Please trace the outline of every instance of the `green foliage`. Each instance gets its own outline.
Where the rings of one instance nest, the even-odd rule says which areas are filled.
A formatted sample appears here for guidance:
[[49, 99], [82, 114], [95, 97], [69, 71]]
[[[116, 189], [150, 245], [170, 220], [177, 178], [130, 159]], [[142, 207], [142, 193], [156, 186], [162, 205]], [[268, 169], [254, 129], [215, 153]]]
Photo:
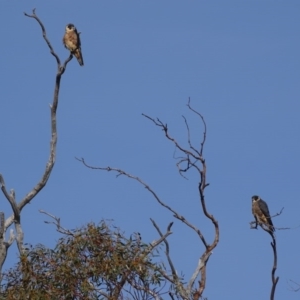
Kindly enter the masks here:
[[84, 227], [70, 231], [66, 231], [53, 250], [40, 245], [29, 249], [26, 254], [22, 255], [18, 264], [13, 268], [3, 274], [2, 287], [0, 294], [0, 299], [56, 299], [153, 299], [151, 292], [159, 293], [158, 289], [164, 281], [161, 275], [162, 266], [154, 262], [155, 258], [151, 245], [143, 243], [138, 235], [133, 235], [128, 239], [116, 228], [103, 221], [98, 225], [91, 223]]

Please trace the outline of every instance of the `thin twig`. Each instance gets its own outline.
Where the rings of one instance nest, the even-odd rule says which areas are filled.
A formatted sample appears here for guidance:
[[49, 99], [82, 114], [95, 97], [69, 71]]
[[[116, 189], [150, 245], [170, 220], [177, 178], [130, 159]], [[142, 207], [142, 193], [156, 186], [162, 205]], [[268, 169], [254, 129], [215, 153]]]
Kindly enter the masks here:
[[202, 158], [204, 147], [204, 145], [206, 141], [207, 127], [204, 117], [197, 111], [193, 109], [190, 105], [190, 98], [189, 98], [187, 106], [188, 106], [188, 108], [200, 117], [203, 123], [204, 128], [203, 135], [203, 139], [201, 143], [200, 150], [200, 155]]
[[[173, 282], [179, 283], [182, 289], [182, 286], [179, 280], [178, 276], [176, 272], [176, 270], [170, 257], [169, 248], [169, 244], [167, 240], [165, 238], [164, 242], [166, 247], [166, 255], [169, 265], [171, 269], [172, 275], [173, 276], [172, 281]], [[150, 219], [153, 225], [161, 237], [163, 236], [163, 235], [160, 229], [153, 219]], [[173, 223], [170, 223], [169, 226], [171, 225]]]
[[293, 284], [298, 286], [297, 288], [293, 287], [290, 283], [289, 286], [290, 284], [290, 290], [295, 291], [293, 292], [298, 292], [300, 289], [300, 284], [290, 279], [289, 281], [293, 283]]
[[279, 213], [277, 213], [274, 215], [269, 218], [274, 218], [282, 214], [282, 213], [284, 209], [284, 208], [283, 206]]
[[45, 214], [51, 218], [54, 219], [54, 222], [44, 221], [44, 223], [49, 224], [54, 224], [56, 226], [56, 230], [61, 233], [67, 235], [74, 236], [74, 234], [69, 230], [62, 227], [60, 223], [60, 218], [53, 215], [45, 211], [40, 209], [39, 212], [43, 214]]
[[198, 159], [198, 157], [192, 152], [181, 147], [179, 143], [172, 137], [169, 135], [168, 130], [167, 124], [163, 124], [161, 120], [157, 118], [157, 120], [154, 119], [145, 114], [142, 113], [142, 115], [150, 120], [157, 126], [162, 128], [162, 129], [165, 133], [166, 138], [173, 142], [178, 149], [183, 152], [190, 155], [191, 156], [195, 159]]
[[25, 12], [24, 11], [24, 15], [30, 18], [34, 18], [39, 24], [41, 27], [44, 40], [45, 38], [46, 43], [48, 46], [50, 50], [50, 53], [54, 56], [56, 60], [58, 65], [61, 65], [60, 60], [57, 54], [55, 53], [53, 48], [49, 40], [48, 39], [46, 34], [46, 30], [43, 24], [37, 16], [35, 12], [36, 9], [34, 8], [32, 11], [32, 15], [30, 15]]
[[187, 130], [188, 136], [188, 141], [190, 148], [196, 152], [199, 156], [201, 155], [199, 151], [194, 148], [191, 143], [190, 135], [190, 131], [189, 126], [187, 120], [184, 116], [182, 116], [185, 122]]
[[[156, 241], [152, 241], [154, 242], [150, 243], [150, 246], [148, 252], [149, 250], [149, 253], [156, 247], [163, 242], [166, 242], [166, 238], [171, 234], [173, 233], [170, 230], [173, 223], [174, 222], [171, 222], [168, 227], [168, 229], [166, 233], [164, 234], [159, 235], [162, 237]], [[152, 224], [153, 222], [155, 223], [151, 218]]]

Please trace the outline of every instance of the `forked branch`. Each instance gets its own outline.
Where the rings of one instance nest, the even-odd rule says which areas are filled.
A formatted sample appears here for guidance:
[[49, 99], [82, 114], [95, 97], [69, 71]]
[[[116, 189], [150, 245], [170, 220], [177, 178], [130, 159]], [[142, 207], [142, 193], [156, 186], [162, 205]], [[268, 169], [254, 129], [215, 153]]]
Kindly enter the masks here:
[[[5, 222], [3, 230], [5, 235], [6, 230], [14, 223], [15, 223], [17, 245], [21, 254], [23, 250], [23, 233], [20, 221], [20, 215], [22, 210], [43, 188], [46, 184], [49, 178], [55, 162], [56, 154], [57, 134], [56, 121], [56, 113], [58, 104], [61, 76], [65, 71], [68, 63], [72, 58], [72, 54], [62, 65], [58, 56], [55, 52], [47, 36], [45, 27], [36, 14], [34, 8], [31, 15], [24, 12], [26, 17], [35, 19], [41, 27], [43, 37], [50, 50], [51, 54], [55, 57], [57, 65], [57, 71], [55, 79], [54, 93], [51, 107], [51, 130], [50, 153], [45, 170], [40, 180], [30, 192], [17, 204], [15, 193], [13, 189], [8, 194], [3, 175], [0, 174], [0, 184], [2, 192], [7, 200], [8, 200], [11, 206], [13, 213]], [[0, 256], [0, 266], [2, 266], [6, 256], [6, 253]], [[6, 243], [7, 248], [10, 246], [9, 242], [14, 239], [10, 238], [8, 243]]]
[[36, 10], [35, 7], [32, 11], [32, 14], [30, 15], [24, 12], [24, 15], [30, 18], [34, 18], [39, 24], [42, 30], [42, 34], [44, 39], [50, 50], [50, 52], [55, 58], [57, 62], [58, 68], [59, 69], [61, 69], [61, 75], [63, 74], [66, 68], [67, 63], [73, 58], [73, 55], [70, 53], [69, 59], [68, 57], [62, 66], [58, 55], [55, 52], [46, 34], [46, 30], [43, 24], [36, 14], [35, 11]]
[[50, 222], [48, 221], [44, 221], [44, 223], [49, 224], [54, 224], [56, 226], [56, 230], [61, 233], [67, 235], [74, 236], [73, 232], [61, 226], [60, 219], [60, 218], [53, 215], [43, 210], [39, 210], [39, 212], [44, 214], [48, 216], [54, 220], [55, 221]]

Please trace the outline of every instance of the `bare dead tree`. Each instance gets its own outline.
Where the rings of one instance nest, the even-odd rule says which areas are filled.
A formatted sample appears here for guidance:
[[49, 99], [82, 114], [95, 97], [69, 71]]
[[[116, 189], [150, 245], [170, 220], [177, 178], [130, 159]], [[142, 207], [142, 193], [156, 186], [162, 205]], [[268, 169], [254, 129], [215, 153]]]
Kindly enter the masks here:
[[[117, 177], [122, 175], [136, 181], [147, 189], [153, 196], [156, 201], [163, 207], [172, 213], [175, 218], [179, 220], [196, 233], [204, 246], [204, 251], [199, 257], [198, 263], [192, 275], [187, 284], [184, 283], [178, 275], [175, 269], [174, 264], [170, 256], [168, 240], [164, 239], [166, 251], [166, 256], [171, 272], [169, 275], [166, 271], [162, 273], [165, 279], [169, 281], [174, 288], [175, 292], [170, 291], [169, 295], [172, 300], [175, 296], [185, 300], [190, 299], [196, 300], [201, 298], [206, 285], [206, 271], [207, 263], [212, 252], [219, 242], [219, 226], [217, 221], [213, 215], [208, 212], [205, 196], [205, 190], [208, 185], [206, 178], [206, 162], [203, 156], [204, 146], [205, 146], [207, 130], [206, 123], [202, 115], [191, 107], [189, 98], [187, 106], [190, 111], [199, 117], [204, 127], [203, 136], [199, 147], [194, 146], [190, 137], [190, 130], [186, 118], [183, 116], [187, 131], [188, 148], [186, 148], [179, 143], [170, 135], [168, 126], [159, 119], [155, 119], [144, 114], [141, 114], [148, 119], [156, 126], [162, 129], [166, 138], [174, 144], [177, 150], [183, 154], [183, 157], [178, 158], [177, 167], [180, 175], [184, 177], [183, 174], [194, 168], [198, 174], [199, 178], [198, 190], [199, 192], [199, 198], [203, 214], [211, 222], [214, 227], [215, 234], [212, 243], [209, 243], [202, 233], [200, 229], [189, 221], [186, 217], [180, 214], [170, 206], [164, 202], [150, 186], [138, 177], [130, 174], [121, 169], [109, 167], [97, 167], [87, 164], [83, 158], [77, 160], [81, 161], [85, 166], [91, 169], [118, 173]], [[157, 224], [151, 219], [153, 225], [162, 238], [162, 233]], [[194, 283], [198, 280], [198, 284]]]
[[[50, 152], [44, 173], [39, 181], [32, 190], [27, 193], [19, 203], [17, 202], [15, 192], [12, 188], [8, 194], [3, 175], [0, 174], [0, 184], [3, 194], [10, 204], [13, 212], [11, 216], [7, 218], [4, 223], [4, 213], [1, 213], [0, 248], [0, 274], [6, 257], [8, 248], [10, 247], [14, 240], [16, 240], [20, 254], [24, 252], [23, 245], [24, 232], [23, 234], [20, 218], [22, 209], [42, 190], [47, 183], [54, 165], [56, 156], [57, 133], [56, 122], [56, 113], [58, 105], [59, 94], [61, 78], [65, 71], [68, 63], [73, 58], [72, 54], [67, 58], [63, 64], [61, 63], [60, 59], [54, 50], [47, 36], [45, 28], [43, 24], [36, 14], [34, 8], [31, 15], [24, 12], [25, 16], [36, 20], [41, 28], [43, 37], [51, 53], [55, 58], [57, 65], [57, 72], [55, 78], [55, 82], [53, 100], [52, 104], [50, 105], [51, 113], [51, 131]], [[9, 240], [5, 242], [5, 234], [7, 230], [14, 222], [16, 233], [16, 238], [11, 228]]]

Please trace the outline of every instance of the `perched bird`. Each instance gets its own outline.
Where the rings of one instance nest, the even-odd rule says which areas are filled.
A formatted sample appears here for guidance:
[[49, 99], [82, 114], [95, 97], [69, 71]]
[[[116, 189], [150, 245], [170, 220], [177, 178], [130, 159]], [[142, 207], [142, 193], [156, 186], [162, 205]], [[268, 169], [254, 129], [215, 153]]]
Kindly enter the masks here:
[[81, 45], [79, 33], [77, 31], [76, 27], [72, 24], [68, 24], [65, 29], [65, 34], [63, 38], [63, 43], [66, 48], [76, 57], [81, 67], [82, 66], [84, 65], [81, 50]]
[[257, 223], [262, 226], [263, 223], [271, 232], [274, 232], [275, 231], [270, 215], [267, 203], [260, 198], [259, 196], [255, 195], [252, 198], [252, 212], [255, 218], [256, 222], [256, 226], [257, 228]]

